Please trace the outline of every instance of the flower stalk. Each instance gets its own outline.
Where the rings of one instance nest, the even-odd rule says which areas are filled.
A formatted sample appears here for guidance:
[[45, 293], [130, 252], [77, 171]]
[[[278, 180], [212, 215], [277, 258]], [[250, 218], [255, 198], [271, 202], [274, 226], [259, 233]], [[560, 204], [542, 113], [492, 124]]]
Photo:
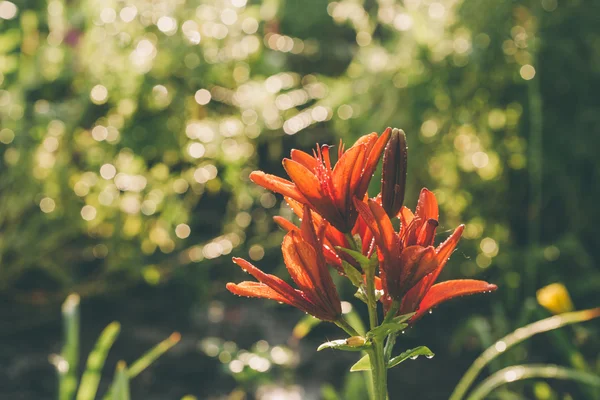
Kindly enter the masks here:
[[[425, 315], [430, 309], [447, 300], [460, 296], [493, 291], [497, 286], [478, 280], [453, 280], [434, 284], [456, 246], [464, 229], [462, 224], [443, 242], [436, 247], [434, 243], [439, 215], [437, 202], [434, 193], [423, 188], [414, 213], [404, 205], [407, 164], [406, 136], [402, 130], [387, 128], [383, 134], [372, 133], [361, 138], [346, 152], [340, 143], [337, 161], [334, 166], [330, 158], [330, 146], [318, 146], [312, 155], [293, 149], [290, 158], [282, 161], [290, 180], [256, 171], [250, 175], [251, 180], [265, 188], [281, 194], [301, 222], [300, 226], [281, 217], [275, 217], [275, 222], [287, 231], [282, 244], [283, 259], [295, 287], [278, 277], [268, 274], [241, 258], [234, 258], [234, 262], [258, 280], [227, 284], [227, 289], [241, 296], [266, 298], [293, 306], [323, 321], [333, 322], [350, 337], [323, 343], [317, 350], [332, 349], [367, 353], [351, 367], [351, 371], [370, 371], [372, 382], [372, 400], [388, 400], [387, 379], [388, 369], [419, 355], [434, 356], [424, 345], [392, 357], [398, 333]], [[367, 304], [370, 331], [361, 335], [342, 315], [341, 301], [330, 273], [329, 266], [348, 279], [358, 290], [356, 297]], [[367, 188], [383, 153], [383, 164], [381, 192], [373, 198], [368, 197]], [[392, 219], [399, 219], [400, 230], [395, 231]], [[382, 307], [384, 317], [380, 324], [379, 303]]]

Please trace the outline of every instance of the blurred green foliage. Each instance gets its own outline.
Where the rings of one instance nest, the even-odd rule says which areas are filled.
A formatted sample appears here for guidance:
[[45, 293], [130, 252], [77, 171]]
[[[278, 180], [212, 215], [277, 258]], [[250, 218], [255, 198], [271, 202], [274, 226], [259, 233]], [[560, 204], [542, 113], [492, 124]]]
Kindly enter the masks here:
[[[74, 293], [67, 297], [62, 306], [62, 314], [64, 329], [64, 344], [61, 354], [51, 354], [49, 360], [56, 370], [59, 384], [56, 399], [61, 400], [92, 400], [96, 399], [104, 365], [108, 355], [121, 330], [120, 324], [115, 321], [106, 326], [98, 338], [94, 347], [87, 358], [87, 363], [80, 378], [79, 364], [80, 352], [80, 315], [79, 307], [80, 297]], [[134, 378], [167, 351], [179, 342], [180, 334], [175, 332], [145, 353], [128, 368], [125, 361], [119, 361], [117, 365], [113, 380], [103, 398], [117, 400], [130, 400], [129, 380]]]
[[[222, 291], [222, 282], [238, 272], [235, 268], [219, 268], [214, 289], [205, 271], [200, 280], [195, 265], [208, 272], [232, 252], [265, 262], [279, 260], [280, 235], [269, 216], [289, 212], [276, 197], [250, 184], [246, 175], [255, 168], [282, 175], [280, 160], [293, 146], [307, 150], [317, 142], [353, 141], [360, 135], [394, 125], [407, 131], [409, 147], [408, 206], [413, 207], [421, 185], [433, 189], [440, 202], [442, 229], [466, 223], [464, 239], [445, 272], [446, 276], [480, 277], [497, 284], [501, 289], [479, 309], [486, 317], [475, 316], [458, 327], [451, 348], [462, 349], [475, 337], [483, 348], [517, 327], [546, 315], [532, 300], [537, 289], [552, 282], [564, 282], [577, 308], [596, 306], [600, 280], [597, 234], [600, 163], [597, 153], [600, 143], [600, 57], [599, 2], [540, 0], [499, 1], [421, 0], [336, 1], [313, 0], [65, 1], [0, 1], [0, 292], [24, 302], [60, 301], [71, 289], [85, 295], [123, 289], [142, 280], [156, 285], [176, 273], [206, 293]], [[467, 319], [461, 306], [446, 306], [448, 319]], [[578, 334], [570, 346], [584, 346], [593, 334]], [[511, 363], [527, 360], [527, 350], [513, 351]], [[573, 348], [555, 352], [557, 359], [567, 359]]]

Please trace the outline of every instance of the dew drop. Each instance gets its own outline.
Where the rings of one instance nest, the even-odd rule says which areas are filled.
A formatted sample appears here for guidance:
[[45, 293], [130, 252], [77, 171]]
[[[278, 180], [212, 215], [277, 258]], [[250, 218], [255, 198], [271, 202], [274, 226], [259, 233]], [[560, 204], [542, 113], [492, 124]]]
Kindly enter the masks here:
[[433, 312], [433, 311], [431, 308], [429, 311], [429, 314], [432, 314]]
[[418, 358], [418, 356], [411, 356], [410, 359], [413, 360], [414, 360]]
[[431, 359], [435, 356], [433, 355], [426, 355], [426, 358]]
[[402, 331], [401, 334], [405, 334], [405, 331]]

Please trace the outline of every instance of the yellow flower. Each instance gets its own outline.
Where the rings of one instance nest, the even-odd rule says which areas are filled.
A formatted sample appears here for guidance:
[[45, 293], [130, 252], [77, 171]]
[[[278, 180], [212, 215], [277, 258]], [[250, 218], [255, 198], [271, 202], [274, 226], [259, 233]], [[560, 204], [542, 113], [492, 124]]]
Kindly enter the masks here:
[[573, 311], [574, 307], [567, 288], [561, 283], [553, 283], [538, 290], [536, 294], [537, 300], [539, 304], [554, 314], [559, 314], [571, 311]]

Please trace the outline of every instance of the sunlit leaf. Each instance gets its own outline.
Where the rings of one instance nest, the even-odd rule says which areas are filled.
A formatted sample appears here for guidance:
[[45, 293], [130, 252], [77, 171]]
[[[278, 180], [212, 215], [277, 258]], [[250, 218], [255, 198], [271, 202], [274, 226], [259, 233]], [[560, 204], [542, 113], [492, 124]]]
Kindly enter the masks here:
[[351, 372], [364, 371], [370, 371], [371, 369], [371, 365], [369, 355], [365, 355], [354, 364], [352, 366], [350, 369]]
[[373, 329], [367, 333], [367, 338], [384, 338], [390, 334], [400, 332], [406, 328], [409, 324], [403, 323], [389, 322], [391, 323], [385, 323]]
[[370, 345], [363, 339], [354, 343], [350, 340], [354, 338], [350, 338], [348, 339], [342, 339], [326, 342], [320, 345], [316, 350], [319, 351], [326, 349], [331, 349], [349, 351], [360, 351], [370, 347]]
[[112, 400], [130, 400], [129, 378], [127, 372], [127, 366], [124, 361], [120, 361], [117, 365], [115, 375], [112, 386]]
[[419, 346], [419, 347], [412, 349], [406, 351], [395, 357], [390, 360], [388, 364], [388, 368], [392, 368], [405, 361], [409, 359], [415, 359], [420, 356], [424, 356], [428, 358], [434, 357], [434, 353], [426, 346]]
[[111, 322], [103, 331], [97, 341], [93, 351], [89, 354], [85, 371], [82, 377], [80, 386], [77, 395], [76, 400], [91, 400], [95, 399], [103, 368], [106, 358], [120, 331], [120, 324], [117, 322]]

